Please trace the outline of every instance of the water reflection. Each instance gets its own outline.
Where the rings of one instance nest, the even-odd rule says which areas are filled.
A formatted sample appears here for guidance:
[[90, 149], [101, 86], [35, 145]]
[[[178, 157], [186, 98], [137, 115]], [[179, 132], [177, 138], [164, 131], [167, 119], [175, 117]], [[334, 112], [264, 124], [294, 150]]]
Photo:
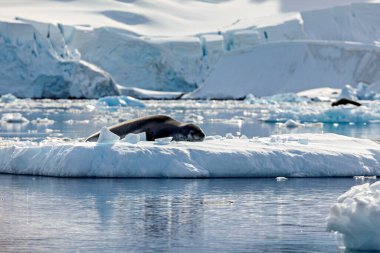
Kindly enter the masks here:
[[31, 249], [47, 250], [58, 249], [68, 251], [76, 250], [107, 251], [171, 252], [184, 251], [211, 252], [339, 252], [336, 238], [330, 233], [326, 232], [325, 221], [329, 209], [339, 195], [358, 182], [353, 179], [293, 179], [283, 182], [277, 182], [273, 179], [221, 179], [199, 180], [125, 179], [65, 179], [0, 175], [1, 204], [0, 209], [0, 248], [12, 251], [27, 251]]

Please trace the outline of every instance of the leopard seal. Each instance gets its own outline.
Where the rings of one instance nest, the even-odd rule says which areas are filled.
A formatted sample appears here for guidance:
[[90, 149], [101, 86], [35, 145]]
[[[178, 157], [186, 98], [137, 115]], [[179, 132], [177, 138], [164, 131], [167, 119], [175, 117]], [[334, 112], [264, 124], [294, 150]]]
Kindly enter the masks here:
[[341, 105], [345, 105], [349, 104], [357, 106], [361, 106], [362, 104], [356, 101], [344, 98], [343, 98], [341, 99], [340, 99], [336, 101], [331, 104], [332, 107]]
[[[205, 137], [204, 133], [200, 127], [194, 124], [182, 123], [168, 116], [164, 115], [154, 115], [150, 116], [144, 117], [128, 120], [107, 128], [112, 132], [117, 135], [121, 138], [124, 138], [127, 134], [132, 133], [136, 134], [146, 132], [146, 141], [154, 141], [155, 139], [167, 137], [173, 137], [173, 140], [178, 141], [203, 141]], [[96, 132], [90, 136], [84, 141], [88, 142], [94, 142], [98, 140], [100, 132]]]

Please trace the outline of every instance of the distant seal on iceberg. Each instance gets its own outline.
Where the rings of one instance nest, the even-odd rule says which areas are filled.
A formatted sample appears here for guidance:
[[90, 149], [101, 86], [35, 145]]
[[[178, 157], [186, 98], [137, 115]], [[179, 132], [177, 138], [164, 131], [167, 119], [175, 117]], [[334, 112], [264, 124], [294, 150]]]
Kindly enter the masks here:
[[351, 104], [357, 106], [361, 106], [361, 102], [360, 104], [359, 102], [344, 98], [340, 99], [332, 103], [331, 106], [335, 107], [334, 106], [344, 105]]
[[[121, 123], [110, 127], [108, 129], [115, 134], [123, 138], [130, 133], [134, 133], [136, 134], [145, 132], [147, 141], [154, 141], [155, 139], [167, 137], [173, 137], [173, 140], [178, 141], [203, 141], [205, 135], [199, 126], [192, 124], [182, 123], [168, 116], [164, 115], [155, 115], [129, 120]], [[97, 141], [99, 136], [100, 132], [97, 132], [87, 138], [85, 142], [93, 142]]]

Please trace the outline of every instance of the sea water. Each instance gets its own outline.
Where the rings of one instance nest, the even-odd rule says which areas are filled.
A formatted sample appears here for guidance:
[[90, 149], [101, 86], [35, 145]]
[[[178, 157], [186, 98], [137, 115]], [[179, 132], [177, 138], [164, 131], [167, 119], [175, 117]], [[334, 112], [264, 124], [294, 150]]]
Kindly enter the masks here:
[[363, 182], [349, 178], [289, 179], [281, 182], [274, 179], [206, 179], [202, 180], [178, 179], [72, 179], [6, 175], [1, 175], [0, 180], [0, 247], [3, 252], [53, 252], [58, 251], [77, 252], [342, 252], [335, 234], [326, 231], [326, 217], [330, 208], [335, 202], [337, 197], [352, 186]]
[[[0, 175], [0, 252], [52, 252], [56, 251], [83, 252], [343, 252], [339, 238], [334, 234], [326, 231], [326, 218], [330, 208], [336, 201], [337, 197], [354, 185], [366, 182], [349, 178], [291, 179], [278, 181], [274, 178], [262, 179], [204, 179], [198, 180], [158, 179], [76, 179], [7, 175]], [[15, 104], [0, 104], [0, 113], [20, 113], [30, 122], [26, 123], [1, 123], [0, 137], [39, 142], [47, 138], [65, 138], [78, 141], [101, 128], [132, 118], [155, 114], [166, 114], [186, 122], [192, 122], [201, 126], [207, 135], [227, 135], [268, 136], [272, 134], [308, 132], [317, 133], [330, 132], [376, 140], [380, 139], [380, 123], [343, 123], [339, 122], [294, 128], [281, 127], [277, 124], [264, 122], [259, 119], [265, 112], [265, 107], [245, 104], [241, 101], [145, 101], [146, 108], [120, 107], [98, 107], [95, 100], [23, 100]], [[32, 122], [38, 118], [47, 118], [54, 121], [48, 124]]]

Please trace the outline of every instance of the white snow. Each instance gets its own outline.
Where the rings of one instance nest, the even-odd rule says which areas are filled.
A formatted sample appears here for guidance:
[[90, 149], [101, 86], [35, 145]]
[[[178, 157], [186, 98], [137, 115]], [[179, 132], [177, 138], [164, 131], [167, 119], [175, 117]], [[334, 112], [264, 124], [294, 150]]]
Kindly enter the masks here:
[[5, 173], [53, 176], [84, 177], [191, 177], [195, 178], [210, 177], [316, 177], [353, 176], [360, 175], [367, 176], [380, 175], [380, 145], [370, 140], [353, 138], [330, 134], [313, 134], [281, 135], [264, 138], [244, 139], [222, 139], [216, 138], [202, 142], [178, 142], [162, 141], [163, 146], [153, 142], [141, 141], [133, 145], [117, 140], [118, 138], [108, 137], [109, 131], [105, 128], [101, 132], [107, 135], [102, 143], [68, 142], [46, 141], [40, 144], [28, 142], [3, 141], [0, 147], [0, 172]]
[[281, 41], [262, 44], [253, 48], [248, 52], [233, 52], [225, 56], [216, 64], [215, 68], [198, 90], [184, 96], [186, 98], [241, 98], [250, 93], [259, 96], [266, 96], [278, 93], [299, 92], [304, 90], [326, 86], [333, 88], [341, 88], [348, 83], [356, 83], [364, 80], [368, 83], [376, 82], [380, 77], [377, 71], [371, 71], [371, 69], [380, 69], [380, 48], [373, 44], [354, 43], [342, 41], [292, 40], [294, 41]]
[[336, 204], [331, 209], [327, 221], [327, 228], [332, 231], [336, 231], [343, 234], [343, 241], [346, 248], [350, 250], [371, 251], [380, 251], [380, 233], [379, 235], [380, 219], [379, 213], [380, 207], [380, 182], [376, 182], [372, 184], [367, 183], [355, 186], [339, 197]]

